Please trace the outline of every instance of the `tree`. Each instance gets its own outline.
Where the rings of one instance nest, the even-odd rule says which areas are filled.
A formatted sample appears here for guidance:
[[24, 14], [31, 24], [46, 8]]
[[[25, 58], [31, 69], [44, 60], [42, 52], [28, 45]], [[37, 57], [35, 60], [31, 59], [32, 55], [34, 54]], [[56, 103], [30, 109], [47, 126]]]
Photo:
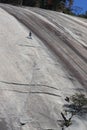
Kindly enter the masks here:
[[72, 6], [74, 1], [73, 0], [69, 0], [69, 8], [71, 8], [71, 6]]
[[40, 0], [36, 0], [36, 5], [34, 6], [39, 7], [40, 7]]
[[79, 113], [77, 112], [82, 112], [82, 111], [84, 108], [85, 105], [87, 108], [87, 99], [84, 94], [79, 94], [77, 93], [71, 97], [72, 105], [73, 105], [76, 112]]
[[55, 10], [55, 12], [58, 8], [58, 7], [60, 4], [62, 0], [54, 0], [53, 5], [53, 10]]
[[[70, 103], [69, 104], [65, 104], [64, 107], [66, 108], [65, 111], [69, 112], [75, 115], [82, 115], [87, 114], [87, 99], [84, 94], [80, 94], [76, 93], [76, 94], [71, 96], [70, 99]], [[67, 110], [67, 108], [68, 108], [68, 109]]]
[[20, 3], [21, 7], [23, 3], [23, 0], [21, 0]]
[[76, 93], [77, 94], [70, 96], [72, 97], [66, 97], [65, 100], [68, 104], [64, 104], [63, 108], [64, 107], [63, 113], [62, 111], [61, 114], [63, 120], [58, 120], [60, 124], [59, 124], [62, 128], [64, 130], [64, 127], [70, 127], [68, 126], [72, 125], [72, 119], [74, 115], [78, 115], [82, 117], [84, 114], [87, 114], [87, 99], [84, 94], [80, 94]]
[[61, 113], [62, 117], [64, 121], [62, 124], [62, 127], [67, 126], [65, 127], [69, 127], [72, 123], [71, 122], [71, 120], [73, 116], [73, 113], [69, 119], [68, 120], [62, 112]]

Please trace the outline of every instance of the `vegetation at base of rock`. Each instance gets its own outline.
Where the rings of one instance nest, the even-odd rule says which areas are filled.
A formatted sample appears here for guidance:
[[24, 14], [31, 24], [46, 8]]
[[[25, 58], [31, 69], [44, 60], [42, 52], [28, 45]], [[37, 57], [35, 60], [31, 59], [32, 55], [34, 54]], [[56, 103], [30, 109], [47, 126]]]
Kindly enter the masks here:
[[[64, 112], [66, 113], [61, 112], [61, 115], [63, 120], [61, 120], [61, 124], [60, 125], [63, 130], [65, 126], [66, 127], [70, 127], [68, 126], [72, 125], [72, 119], [74, 115], [78, 115], [82, 117], [84, 114], [87, 114], [87, 99], [84, 94], [79, 93], [81, 94], [75, 93], [77, 94], [70, 96], [72, 97], [66, 97], [65, 100], [67, 103], [68, 104], [64, 104], [63, 108], [64, 106]], [[67, 116], [65, 116], [70, 114], [71, 115], [67, 120]]]

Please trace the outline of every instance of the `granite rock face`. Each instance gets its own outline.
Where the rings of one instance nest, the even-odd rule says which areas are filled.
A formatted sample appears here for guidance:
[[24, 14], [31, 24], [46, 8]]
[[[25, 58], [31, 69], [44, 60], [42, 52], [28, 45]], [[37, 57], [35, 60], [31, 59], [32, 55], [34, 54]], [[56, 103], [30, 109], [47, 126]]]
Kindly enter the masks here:
[[[79, 91], [80, 92], [86, 93], [86, 74], [87, 70], [86, 65], [87, 67], [86, 61], [87, 55], [86, 49], [87, 45], [86, 40], [86, 22], [82, 19], [65, 15], [61, 13], [57, 13], [39, 9], [31, 8], [23, 8], [0, 4], [0, 48], [0, 130], [52, 130], [62, 130], [58, 123], [58, 120], [62, 120], [61, 113], [63, 110], [63, 105], [65, 104], [65, 100], [64, 100], [66, 96], [70, 96], [75, 93]], [[72, 126], [66, 129], [69, 130], [86, 130], [87, 124], [85, 118], [81, 119], [78, 117], [74, 117]], [[32, 33], [32, 39], [29, 38], [29, 34], [30, 30]], [[6, 13], [9, 12], [10, 14]], [[16, 18], [12, 17], [15, 16]]]

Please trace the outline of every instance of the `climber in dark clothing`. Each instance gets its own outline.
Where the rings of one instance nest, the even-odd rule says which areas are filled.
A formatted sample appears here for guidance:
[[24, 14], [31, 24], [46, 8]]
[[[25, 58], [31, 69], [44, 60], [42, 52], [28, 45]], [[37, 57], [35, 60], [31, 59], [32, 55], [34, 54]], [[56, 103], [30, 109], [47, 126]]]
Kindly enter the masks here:
[[32, 39], [32, 34], [30, 30], [29, 35], [29, 39]]

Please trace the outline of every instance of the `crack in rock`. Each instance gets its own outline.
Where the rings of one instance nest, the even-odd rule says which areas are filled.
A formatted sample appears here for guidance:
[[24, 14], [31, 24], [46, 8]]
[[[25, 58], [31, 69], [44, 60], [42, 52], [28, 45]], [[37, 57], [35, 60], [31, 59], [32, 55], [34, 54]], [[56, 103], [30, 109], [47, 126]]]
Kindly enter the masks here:
[[26, 91], [15, 90], [5, 89], [0, 89], [1, 90], [14, 92], [20, 93], [24, 93], [37, 94], [44, 94], [54, 96], [61, 97], [61, 96], [53, 93], [47, 92], [34, 92], [30, 91], [32, 92]]
[[47, 92], [30, 92], [28, 93], [35, 94], [45, 94], [53, 96], [62, 97], [59, 95]]
[[39, 86], [41, 87], [42, 86], [49, 88], [55, 89], [56, 90], [60, 90], [56, 88], [48, 85], [40, 84], [25, 84], [13, 82], [1, 81], [0, 80], [1, 83], [14, 85], [23, 86], [36, 86], [34, 87]]

